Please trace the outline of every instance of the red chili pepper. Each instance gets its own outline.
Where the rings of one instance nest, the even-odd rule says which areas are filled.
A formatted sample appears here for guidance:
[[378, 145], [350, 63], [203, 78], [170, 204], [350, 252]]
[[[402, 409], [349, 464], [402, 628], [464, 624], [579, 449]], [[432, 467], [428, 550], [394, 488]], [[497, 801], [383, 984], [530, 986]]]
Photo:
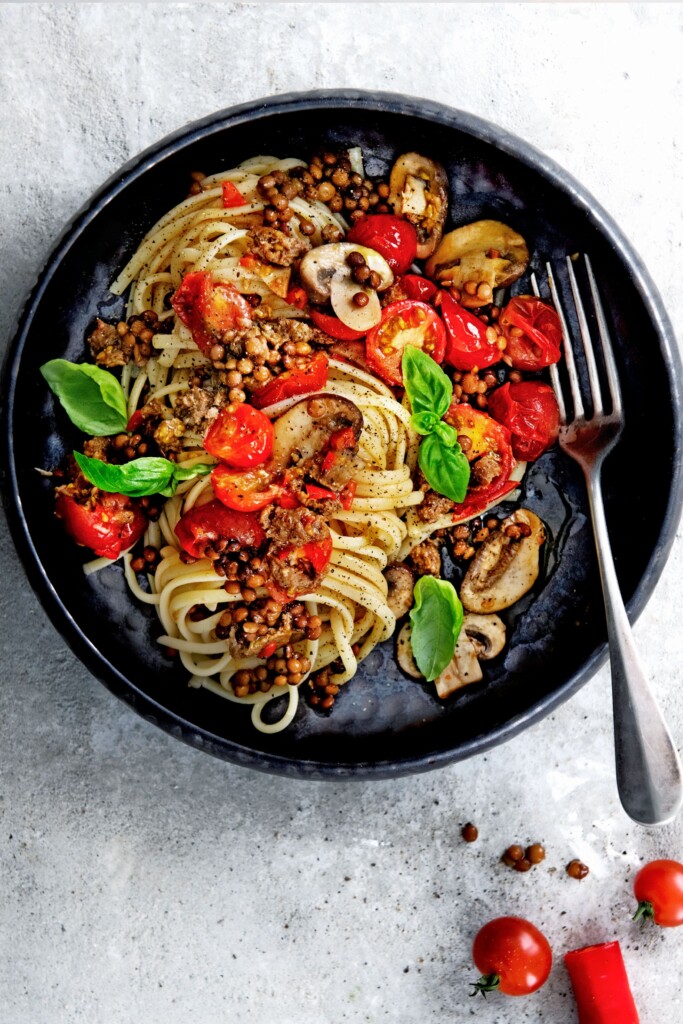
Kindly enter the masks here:
[[126, 429], [127, 433], [136, 433], [143, 421], [142, 412], [139, 410], [135, 410], [131, 416], [128, 422]]
[[239, 207], [245, 205], [245, 198], [232, 181], [222, 181], [222, 204], [223, 208], [228, 208]]
[[306, 484], [305, 487], [308, 496], [315, 500], [337, 499], [337, 495], [335, 492], [327, 488], [312, 484]]
[[266, 659], [270, 657], [274, 654], [278, 647], [277, 641], [270, 641], [261, 651], [259, 657]]
[[357, 489], [357, 483], [355, 480], [351, 480], [343, 487], [339, 494], [339, 499], [344, 510], [348, 510], [351, 508]]
[[619, 943], [615, 941], [586, 947], [566, 953], [564, 959], [569, 972], [579, 1012], [579, 1024], [639, 1024], [639, 1017], [631, 991]]
[[300, 286], [294, 286], [287, 292], [286, 299], [287, 303], [301, 309], [304, 309], [308, 303], [308, 297], [306, 291]]

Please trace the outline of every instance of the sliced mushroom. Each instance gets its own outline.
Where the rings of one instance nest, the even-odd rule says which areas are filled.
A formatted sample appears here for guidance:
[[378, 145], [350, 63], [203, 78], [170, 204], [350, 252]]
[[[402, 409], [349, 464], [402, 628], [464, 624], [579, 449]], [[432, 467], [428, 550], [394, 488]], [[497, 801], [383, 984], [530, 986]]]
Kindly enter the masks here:
[[489, 660], [496, 657], [504, 648], [506, 640], [506, 627], [502, 620], [495, 614], [484, 615], [473, 613], [467, 613], [464, 617], [462, 628], [474, 645], [477, 656], [480, 660]]
[[509, 607], [522, 597], [536, 581], [539, 571], [539, 550], [545, 539], [545, 532], [541, 520], [529, 509], [520, 509], [501, 523], [501, 528], [493, 533], [480, 547], [469, 568], [460, 589], [460, 597], [464, 607], [469, 611], [485, 614]]
[[474, 644], [465, 631], [461, 630], [454, 652], [453, 659], [435, 681], [437, 695], [443, 699], [462, 687], [481, 680], [483, 676]]
[[388, 587], [387, 604], [397, 619], [406, 614], [411, 608], [413, 603], [414, 575], [411, 569], [403, 563], [392, 563], [385, 569], [383, 574], [387, 582]]
[[[524, 238], [510, 227], [496, 220], [482, 220], [465, 225], [446, 234], [426, 265], [427, 275], [441, 282], [447, 282], [461, 292], [461, 304], [473, 308], [490, 302], [492, 291], [497, 288], [508, 286], [523, 274], [528, 264], [529, 254]], [[477, 294], [482, 285], [487, 286]]]
[[448, 181], [446, 173], [442, 165], [415, 152], [410, 152], [402, 155], [397, 159], [391, 171], [389, 203], [397, 214], [404, 216], [415, 226], [418, 236], [417, 258], [424, 259], [433, 253], [441, 238], [448, 208]]
[[[360, 331], [366, 331], [379, 322], [381, 311], [377, 291], [383, 291], [393, 283], [394, 276], [385, 259], [373, 249], [347, 242], [338, 242], [315, 247], [306, 254], [300, 264], [301, 280], [312, 302], [320, 304], [331, 301], [335, 314], [347, 326]], [[365, 259], [367, 266], [381, 276], [377, 290], [368, 288], [353, 281], [351, 268], [346, 261], [351, 252], [359, 252]], [[357, 306], [352, 297], [360, 292], [368, 297], [366, 306]]]
[[398, 634], [397, 641], [397, 659], [400, 667], [405, 673], [413, 678], [418, 679], [423, 678], [415, 660], [412, 650], [411, 637], [412, 628], [410, 622], [406, 622]]
[[363, 426], [363, 416], [357, 406], [348, 399], [325, 393], [320, 393], [308, 396], [295, 404], [286, 412], [274, 421], [274, 442], [271, 462], [278, 469], [286, 469], [290, 464], [293, 453], [297, 452], [297, 462], [303, 462], [321, 451], [335, 432], [349, 427], [353, 429], [355, 438], [359, 439]]

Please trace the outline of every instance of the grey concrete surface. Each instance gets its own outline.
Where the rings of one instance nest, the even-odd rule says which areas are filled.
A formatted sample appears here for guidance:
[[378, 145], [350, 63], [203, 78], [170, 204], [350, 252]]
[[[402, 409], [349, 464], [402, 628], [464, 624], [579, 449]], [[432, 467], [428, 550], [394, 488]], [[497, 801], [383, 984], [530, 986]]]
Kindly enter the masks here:
[[[642, 861], [658, 856], [681, 857], [681, 823], [653, 832], [633, 826], [620, 810], [613, 782], [609, 677], [605, 669], [556, 714], [487, 756], [435, 773], [391, 783], [315, 784], [281, 780], [229, 767], [180, 744], [133, 715], [90, 677], [52, 628], [29, 587], [5, 530], [2, 540], [2, 684], [0, 688], [0, 1020], [5, 1024], [186, 1024], [340, 1024], [446, 1024], [476, 1017], [480, 1024], [574, 1024], [577, 1017], [561, 954], [572, 946], [620, 938], [644, 1024], [682, 1020], [683, 930], [640, 929], [631, 923], [630, 880]], [[678, 4], [183, 4], [0, 5], [0, 335], [5, 345], [21, 301], [63, 224], [115, 167], [168, 131], [231, 103], [296, 88], [354, 86], [424, 95], [493, 119], [545, 151], [578, 177], [612, 213], [645, 259], [675, 325], [682, 322], [683, 8]], [[544, 990], [521, 1000], [468, 998], [471, 941], [481, 923], [503, 913], [525, 914], [548, 933], [557, 961]], [[675, 735], [683, 741], [682, 545], [680, 539], [635, 633]], [[503, 848], [515, 839], [544, 841], [548, 860], [526, 876], [512, 873], [497, 861]], [[591, 875], [578, 884], [562, 868], [575, 855], [589, 863]], [[481, 839], [470, 847], [461, 842], [458, 829], [467, 819], [478, 823]]]

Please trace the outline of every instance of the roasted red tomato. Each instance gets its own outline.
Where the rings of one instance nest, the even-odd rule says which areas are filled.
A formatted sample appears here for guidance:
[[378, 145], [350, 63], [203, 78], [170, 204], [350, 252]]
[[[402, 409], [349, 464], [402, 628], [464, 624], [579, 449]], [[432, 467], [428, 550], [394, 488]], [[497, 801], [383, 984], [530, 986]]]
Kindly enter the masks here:
[[232, 181], [222, 181], [222, 204], [223, 208], [233, 208], [245, 205], [245, 200], [242, 194]]
[[204, 442], [205, 449], [211, 454], [237, 469], [249, 469], [266, 462], [272, 452], [274, 435], [272, 423], [264, 413], [246, 403], [223, 408], [207, 433]]
[[221, 463], [211, 472], [211, 481], [215, 495], [228, 508], [246, 512], [259, 510], [274, 502], [283, 492], [282, 485], [274, 481], [272, 474], [265, 468], [261, 467], [239, 472]]
[[454, 514], [459, 520], [478, 515], [492, 502], [515, 488], [516, 484], [508, 479], [515, 464], [508, 429], [486, 414], [465, 404], [453, 404], [443, 419], [457, 430], [463, 451], [471, 465], [470, 481], [464, 502], [457, 505]]
[[403, 218], [390, 214], [374, 214], [366, 217], [355, 224], [347, 234], [346, 241], [369, 247], [382, 255], [396, 275], [405, 273], [417, 256], [417, 234], [413, 225]]
[[658, 925], [665, 927], [674, 927], [683, 925], [683, 864], [672, 860], [655, 860], [642, 867], [634, 879], [633, 887], [638, 906], [634, 919], [651, 918]]
[[259, 548], [266, 538], [258, 517], [254, 512], [236, 511], [227, 508], [220, 502], [215, 500], [201, 506], [195, 506], [181, 517], [174, 529], [183, 550], [193, 557], [203, 557], [207, 547], [211, 547], [217, 540], [236, 541], [245, 547]]
[[286, 295], [285, 301], [289, 304], [301, 309], [304, 309], [308, 304], [308, 297], [307, 293], [303, 287], [296, 285], [289, 289]]
[[390, 384], [401, 385], [403, 380], [401, 367], [403, 352], [406, 345], [411, 345], [424, 349], [438, 364], [443, 361], [446, 345], [446, 334], [443, 322], [433, 308], [425, 303], [412, 300], [403, 300], [389, 305], [384, 309], [379, 323], [368, 333], [366, 341], [366, 354], [368, 362], [374, 371]]
[[494, 919], [480, 929], [474, 940], [472, 953], [475, 966], [483, 975], [475, 985], [475, 990], [484, 993], [497, 990], [512, 996], [527, 995], [539, 989], [548, 978], [552, 964], [552, 952], [547, 939], [533, 924], [521, 918], [511, 916]]
[[398, 283], [400, 287], [408, 299], [416, 300], [430, 303], [437, 293], [438, 288], [432, 281], [425, 277], [415, 274], [408, 274], [401, 277]]
[[316, 326], [331, 337], [343, 341], [355, 341], [365, 337], [365, 333], [353, 329], [347, 326], [335, 316], [327, 314], [315, 309], [311, 309], [310, 316]]
[[550, 385], [535, 380], [516, 383], [508, 383], [497, 389], [491, 394], [488, 404], [489, 413], [510, 431], [513, 454], [519, 461], [534, 461], [557, 440], [559, 428], [559, 410], [554, 391]]
[[172, 306], [179, 319], [190, 329], [194, 341], [204, 354], [208, 355], [213, 345], [220, 341], [224, 331], [248, 326], [252, 321], [251, 308], [248, 303], [232, 284], [215, 282], [209, 272], [193, 272], [186, 275], [172, 298]]
[[338, 340], [331, 347], [329, 351], [331, 358], [349, 363], [367, 371], [369, 370], [366, 355], [366, 347], [364, 341], [359, 340], [343, 341]]
[[67, 532], [78, 544], [90, 548], [98, 556], [115, 559], [124, 551], [131, 547], [143, 534], [147, 521], [138, 501], [122, 494], [101, 492], [99, 499], [95, 505], [80, 504], [68, 494], [58, 494], [56, 499], [55, 514], [62, 521]]
[[536, 371], [558, 362], [561, 356], [562, 329], [558, 315], [551, 306], [532, 296], [519, 296], [512, 299], [502, 311], [499, 320], [499, 325], [504, 331], [507, 343], [505, 354], [509, 359], [513, 367], [523, 370]]
[[324, 352], [317, 352], [304, 369], [296, 370], [287, 370], [260, 388], [251, 395], [252, 404], [259, 409], [276, 404], [286, 399], [321, 390], [327, 382], [328, 366], [328, 359]]
[[457, 303], [448, 292], [441, 291], [439, 307], [447, 332], [447, 344], [445, 361], [458, 370], [470, 371], [476, 367], [480, 369], [488, 367], [501, 360], [503, 353], [497, 344], [496, 333], [492, 328], [488, 328], [480, 319]]

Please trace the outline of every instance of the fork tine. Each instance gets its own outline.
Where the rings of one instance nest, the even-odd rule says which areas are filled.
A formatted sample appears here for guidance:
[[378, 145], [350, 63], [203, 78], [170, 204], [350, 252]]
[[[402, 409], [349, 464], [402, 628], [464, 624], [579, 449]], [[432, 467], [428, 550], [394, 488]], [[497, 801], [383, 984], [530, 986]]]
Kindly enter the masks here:
[[[556, 364], [550, 364], [549, 370], [552, 386], [554, 390], [558, 404], [561, 425], [565, 425], [567, 421], [567, 415], [559, 375]], [[532, 272], [530, 279], [533, 294], [540, 299], [540, 292], [535, 273], [536, 272]]]
[[[582, 419], [585, 414], [576, 365], [571, 340], [551, 266], [549, 261], [546, 265], [548, 281], [554, 306], [559, 318], [562, 330], [565, 361], [569, 378], [571, 394], [574, 407], [574, 419]], [[562, 425], [568, 424], [558, 375], [555, 369], [555, 374], [551, 375], [561, 413], [561, 421]]]
[[597, 323], [603, 351], [608, 385], [613, 409], [613, 414], [620, 415], [622, 411], [621, 392], [613, 349], [604, 311], [593, 272], [591, 263], [588, 255], [584, 253], [584, 257], [591, 293], [595, 310]]
[[571, 257], [567, 255], [566, 260], [567, 270], [575, 305], [583, 347], [586, 358], [590, 391], [593, 408], [593, 416], [598, 416], [602, 414], [603, 410], [602, 393], [592, 341], [584, 308], [573, 267], [573, 262]]

